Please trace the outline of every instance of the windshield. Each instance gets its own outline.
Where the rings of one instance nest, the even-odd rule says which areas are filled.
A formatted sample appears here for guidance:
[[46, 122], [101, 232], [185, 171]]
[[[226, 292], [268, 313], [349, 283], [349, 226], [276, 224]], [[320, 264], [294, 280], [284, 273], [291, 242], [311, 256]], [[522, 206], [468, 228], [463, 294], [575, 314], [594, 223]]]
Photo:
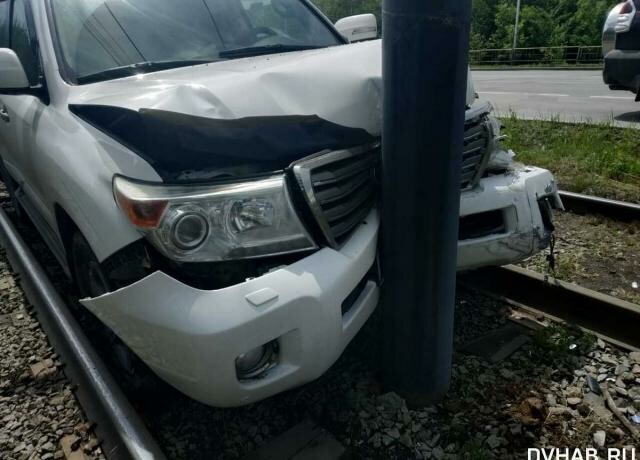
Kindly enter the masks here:
[[77, 83], [84, 83], [174, 67], [254, 55], [330, 46], [342, 43], [330, 28], [302, 0], [51, 0], [54, 23], [68, 78]]

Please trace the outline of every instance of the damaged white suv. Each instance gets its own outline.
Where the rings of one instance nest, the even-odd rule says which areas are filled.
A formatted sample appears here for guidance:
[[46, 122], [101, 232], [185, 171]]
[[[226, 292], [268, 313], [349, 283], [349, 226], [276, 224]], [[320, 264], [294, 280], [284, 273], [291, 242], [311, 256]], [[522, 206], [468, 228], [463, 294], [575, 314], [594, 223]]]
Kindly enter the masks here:
[[[377, 237], [379, 226], [376, 172], [379, 162], [381, 123], [381, 41], [352, 44], [307, 0], [0, 0], [0, 152], [4, 181], [78, 287], [84, 305], [113, 332], [113, 348], [124, 364], [133, 362], [131, 351], [160, 377], [193, 398], [217, 407], [248, 404], [316, 378], [331, 366], [378, 305]], [[465, 269], [520, 260], [547, 246], [552, 230], [550, 208], [560, 204], [552, 174], [545, 170], [515, 165], [499, 145], [499, 126], [486, 106], [476, 105], [470, 85], [461, 187], [462, 197], [458, 268]], [[375, 26], [368, 17], [343, 22], [354, 36]]]

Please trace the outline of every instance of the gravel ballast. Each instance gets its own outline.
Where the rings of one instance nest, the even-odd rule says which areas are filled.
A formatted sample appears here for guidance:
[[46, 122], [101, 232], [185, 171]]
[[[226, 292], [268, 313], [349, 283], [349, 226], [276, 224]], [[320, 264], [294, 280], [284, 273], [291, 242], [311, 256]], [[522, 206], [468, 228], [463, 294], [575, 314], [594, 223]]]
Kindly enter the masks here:
[[4, 459], [59, 459], [64, 457], [61, 441], [65, 438], [76, 437], [77, 449], [84, 449], [87, 458], [103, 458], [79, 405], [73, 394], [71, 385], [65, 377], [59, 360], [52, 349], [38, 323], [27, 311], [27, 302], [8, 263], [4, 252], [0, 252], [0, 347], [3, 351], [0, 358], [0, 457]]

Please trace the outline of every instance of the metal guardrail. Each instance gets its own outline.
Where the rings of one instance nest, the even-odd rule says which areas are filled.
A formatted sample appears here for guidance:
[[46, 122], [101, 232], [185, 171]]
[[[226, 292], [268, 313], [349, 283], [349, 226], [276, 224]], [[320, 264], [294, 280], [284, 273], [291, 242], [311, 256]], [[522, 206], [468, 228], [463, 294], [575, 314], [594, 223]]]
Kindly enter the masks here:
[[556, 47], [521, 48], [491, 49], [484, 49], [470, 50], [470, 65], [475, 66], [569, 66], [592, 65], [601, 65], [603, 62], [601, 46], [560, 46]]
[[64, 372], [77, 387], [75, 393], [89, 419], [96, 423], [96, 430], [105, 456], [110, 460], [161, 460], [166, 458], [104, 364], [71, 314], [44, 271], [14, 227], [4, 210], [0, 208], [0, 243], [5, 249], [12, 267], [20, 276], [20, 282], [29, 300], [34, 307], [39, 321], [56, 351], [62, 358], [65, 365]]

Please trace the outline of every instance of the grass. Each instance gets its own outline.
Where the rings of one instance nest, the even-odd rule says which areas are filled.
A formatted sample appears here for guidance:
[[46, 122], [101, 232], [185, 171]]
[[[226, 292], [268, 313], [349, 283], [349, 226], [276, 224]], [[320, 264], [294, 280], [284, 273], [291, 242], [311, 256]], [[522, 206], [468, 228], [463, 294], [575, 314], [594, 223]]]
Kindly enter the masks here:
[[597, 338], [591, 334], [574, 327], [552, 323], [548, 327], [540, 329], [533, 336], [533, 348], [532, 355], [536, 355], [537, 361], [551, 363], [583, 354], [588, 354], [596, 344]]
[[575, 192], [640, 203], [640, 130], [614, 127], [610, 124], [567, 124], [557, 120], [545, 121], [537, 121], [521, 120], [512, 115], [501, 120], [504, 126], [503, 132], [509, 137], [503, 141], [504, 146], [513, 150], [517, 154], [516, 161], [549, 169], [554, 173], [562, 189]]

